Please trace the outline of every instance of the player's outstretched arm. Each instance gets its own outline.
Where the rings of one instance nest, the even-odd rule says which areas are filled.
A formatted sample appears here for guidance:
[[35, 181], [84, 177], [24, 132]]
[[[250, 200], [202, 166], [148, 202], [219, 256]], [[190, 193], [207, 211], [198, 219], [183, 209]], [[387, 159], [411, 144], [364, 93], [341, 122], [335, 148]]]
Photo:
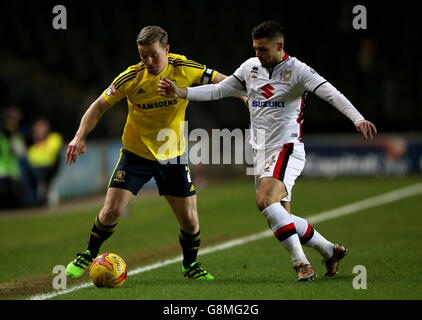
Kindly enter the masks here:
[[[221, 82], [225, 79], [229, 77], [225, 75], [220, 73], [217, 73], [217, 74], [212, 82], [212, 84], [216, 84]], [[248, 107], [248, 98], [246, 97], [246, 93], [243, 95], [235, 96], [235, 98], [242, 100], [245, 106]]]
[[365, 140], [369, 139], [373, 139], [374, 134], [377, 134], [377, 130], [375, 126], [371, 121], [365, 120], [363, 116], [359, 112], [346, 97], [342, 94], [333, 86], [329, 82], [325, 82], [314, 91], [317, 96], [331, 104], [346, 116], [354, 123], [356, 127], [358, 132], [360, 132]]
[[[158, 89], [157, 91], [159, 95], [169, 98], [180, 98], [185, 99], [187, 96], [187, 88], [180, 88], [175, 85], [172, 81], [168, 79], [165, 76], [159, 81], [158, 85]], [[215, 84], [220, 82], [224, 80], [227, 76], [221, 73], [216, 73], [216, 74], [213, 80], [212, 79], [212, 84]]]
[[219, 100], [225, 97], [234, 97], [245, 96], [246, 93], [240, 83], [233, 76], [229, 76], [220, 82], [215, 84], [210, 84], [198, 86], [197, 87], [181, 88], [177, 87], [173, 82], [164, 77], [159, 81], [157, 92], [164, 97], [173, 98], [180, 98], [197, 101]]
[[94, 129], [99, 120], [102, 116], [106, 110], [108, 110], [111, 106], [104, 98], [102, 94], [97, 100], [92, 103], [85, 113], [81, 120], [80, 125], [73, 139], [68, 145], [66, 155], [65, 163], [70, 165], [75, 162], [76, 164], [77, 156], [85, 153], [87, 149], [86, 142], [87, 135]]

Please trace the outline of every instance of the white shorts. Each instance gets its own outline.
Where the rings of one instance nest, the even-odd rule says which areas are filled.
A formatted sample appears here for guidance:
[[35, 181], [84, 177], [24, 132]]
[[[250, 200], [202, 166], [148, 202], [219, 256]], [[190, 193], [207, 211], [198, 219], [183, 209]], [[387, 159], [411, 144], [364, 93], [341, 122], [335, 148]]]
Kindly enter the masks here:
[[291, 192], [296, 179], [300, 175], [304, 168], [306, 160], [305, 157], [305, 152], [303, 143], [288, 143], [281, 146], [264, 150], [254, 150], [254, 166], [256, 171], [255, 178], [255, 184], [256, 190], [258, 190], [260, 178], [271, 177], [278, 179], [284, 183], [288, 194], [281, 201], [291, 201]]

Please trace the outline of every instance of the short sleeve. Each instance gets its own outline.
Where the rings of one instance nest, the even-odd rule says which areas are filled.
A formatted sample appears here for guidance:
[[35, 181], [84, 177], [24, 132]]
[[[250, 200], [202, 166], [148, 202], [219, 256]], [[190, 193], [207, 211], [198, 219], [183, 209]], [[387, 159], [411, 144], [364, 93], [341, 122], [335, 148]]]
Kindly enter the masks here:
[[132, 81], [137, 75], [140, 70], [140, 68], [129, 67], [128, 69], [118, 75], [113, 81], [108, 88], [104, 90], [103, 94], [102, 94], [106, 101], [111, 105], [113, 105], [127, 96], [128, 90]]
[[192, 84], [211, 84], [214, 79], [217, 73], [216, 71], [201, 64], [195, 61], [191, 60], [179, 60], [174, 62], [174, 66], [183, 68], [183, 72], [187, 77]]
[[247, 62], [244, 62], [241, 66], [237, 68], [235, 72], [233, 74], [234, 77], [242, 84], [245, 89], [246, 87], [246, 78], [244, 70], [245, 68], [245, 63]]

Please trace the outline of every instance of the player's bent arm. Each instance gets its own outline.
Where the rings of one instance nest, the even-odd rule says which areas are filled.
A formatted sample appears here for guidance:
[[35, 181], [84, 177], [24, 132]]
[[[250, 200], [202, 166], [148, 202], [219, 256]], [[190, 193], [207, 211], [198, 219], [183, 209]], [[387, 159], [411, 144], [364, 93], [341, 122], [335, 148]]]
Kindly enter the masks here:
[[325, 82], [317, 88], [314, 92], [317, 96], [331, 104], [351, 120], [355, 125], [358, 131], [362, 133], [363, 137], [366, 139], [373, 137], [373, 133], [377, 134], [377, 129], [373, 123], [364, 119], [364, 118], [348, 99], [333, 86], [329, 82]]
[[105, 99], [102, 95], [96, 99], [90, 106], [82, 117], [80, 125], [76, 133], [75, 137], [79, 137], [81, 139], [86, 139], [87, 135], [93, 130], [104, 113], [107, 110], [112, 107]]
[[86, 139], [89, 132], [93, 130], [102, 116], [106, 110], [112, 107], [105, 99], [102, 95], [93, 102], [87, 110], [82, 118], [78, 129], [73, 140], [69, 144], [67, 148], [65, 163], [69, 165], [76, 162], [77, 156], [85, 153], [87, 148], [86, 145]]

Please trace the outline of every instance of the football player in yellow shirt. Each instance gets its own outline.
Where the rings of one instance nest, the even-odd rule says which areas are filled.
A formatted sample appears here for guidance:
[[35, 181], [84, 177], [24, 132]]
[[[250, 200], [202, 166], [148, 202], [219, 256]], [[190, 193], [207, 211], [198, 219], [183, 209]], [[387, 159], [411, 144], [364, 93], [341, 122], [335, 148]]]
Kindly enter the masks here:
[[[87, 110], [73, 139], [68, 145], [65, 162], [70, 165], [76, 162], [77, 156], [85, 153], [87, 149], [86, 140], [89, 132], [93, 130], [104, 113], [120, 100], [126, 98], [128, 103], [128, 115], [122, 138], [123, 145], [117, 165], [110, 179], [104, 205], [96, 219], [91, 231], [87, 250], [77, 254], [76, 259], [69, 263], [66, 269], [67, 275], [74, 278], [80, 277], [98, 254], [101, 244], [112, 235], [119, 219], [131, 199], [135, 196], [145, 183], [154, 177], [161, 195], [165, 197], [180, 224], [179, 240], [183, 253], [182, 271], [185, 277], [193, 279], [213, 279], [212, 275], [205, 270], [196, 260], [200, 241], [200, 230], [197, 212], [197, 201], [195, 189], [191, 180], [185, 156], [185, 142], [183, 134], [183, 123], [188, 100], [182, 99], [168, 99], [157, 94], [158, 81], [164, 76], [174, 81], [180, 86], [190, 86], [195, 83], [202, 84], [221, 82], [226, 76], [204, 66], [181, 55], [169, 53], [168, 35], [165, 30], [157, 26], [147, 26], [138, 34], [137, 43], [141, 62], [123, 71]], [[164, 153], [160, 149], [164, 142], [156, 138], [161, 129], [171, 129], [176, 138], [166, 142], [171, 144]]]

